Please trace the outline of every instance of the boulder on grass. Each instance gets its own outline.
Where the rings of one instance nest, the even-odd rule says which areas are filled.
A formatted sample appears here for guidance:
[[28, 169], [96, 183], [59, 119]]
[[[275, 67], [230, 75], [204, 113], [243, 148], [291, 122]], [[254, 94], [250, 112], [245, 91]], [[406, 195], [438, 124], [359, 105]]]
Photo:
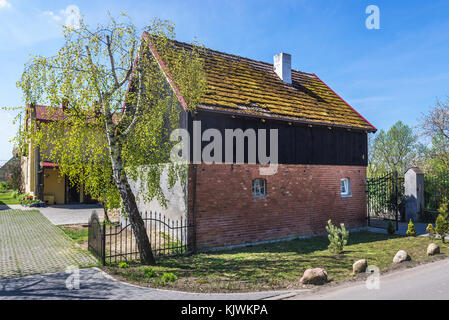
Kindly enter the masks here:
[[399, 250], [396, 254], [393, 259], [393, 263], [397, 264], [406, 261], [410, 261], [411, 259], [411, 258], [406, 251], [403, 250]]
[[308, 269], [304, 272], [303, 276], [300, 280], [300, 283], [305, 284], [311, 284], [318, 285], [323, 284], [327, 282], [327, 273], [325, 269], [321, 268], [311, 268], [313, 269]]
[[359, 273], [364, 273], [366, 270], [368, 266], [367, 260], [365, 259], [361, 259], [357, 261], [353, 264], [353, 272], [354, 274]]
[[439, 254], [440, 252], [440, 247], [434, 243], [431, 243], [427, 248], [427, 255], [431, 256], [432, 255]]

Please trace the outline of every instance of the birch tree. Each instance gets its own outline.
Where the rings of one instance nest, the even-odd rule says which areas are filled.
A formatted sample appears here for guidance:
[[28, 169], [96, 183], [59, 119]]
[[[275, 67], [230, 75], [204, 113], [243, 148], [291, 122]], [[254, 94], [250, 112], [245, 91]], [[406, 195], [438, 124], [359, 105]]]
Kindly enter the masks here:
[[[169, 155], [174, 143], [167, 138], [172, 130], [178, 128], [180, 109], [179, 97], [183, 98], [188, 111], [193, 111], [205, 89], [205, 78], [201, 56], [201, 47], [194, 43], [186, 50], [174, 44], [174, 26], [169, 22], [155, 19], [145, 29], [144, 37], [124, 14], [116, 19], [110, 16], [107, 24], [91, 27], [81, 20], [78, 28], [64, 27], [64, 46], [52, 57], [33, 56], [27, 64], [18, 85], [23, 91], [24, 102], [31, 105], [40, 104], [55, 106], [64, 105], [65, 109], [48, 109], [49, 116], [59, 120], [45, 123], [29, 123], [29, 128], [21, 137], [22, 141], [33, 141], [45, 157], [57, 163], [61, 174], [66, 176], [72, 184], [82, 185], [85, 192], [111, 206], [121, 203], [134, 231], [142, 264], [154, 264], [155, 260], [144, 223], [137, 207], [136, 196], [146, 201], [156, 199], [165, 206], [167, 201], [160, 184], [162, 171], [168, 169], [169, 187], [173, 187], [177, 180], [184, 180], [186, 167], [181, 164], [169, 163]], [[134, 194], [130, 186], [130, 180], [140, 181], [140, 190], [146, 191]], [[156, 60], [148, 48], [150, 41], [160, 59]], [[174, 83], [168, 84], [166, 76], [170, 76]], [[166, 69], [162, 72], [161, 61]]]

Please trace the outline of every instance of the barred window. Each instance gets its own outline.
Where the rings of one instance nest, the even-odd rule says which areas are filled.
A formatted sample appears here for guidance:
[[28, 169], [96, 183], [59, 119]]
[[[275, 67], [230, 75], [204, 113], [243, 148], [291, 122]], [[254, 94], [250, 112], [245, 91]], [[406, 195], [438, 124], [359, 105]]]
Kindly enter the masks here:
[[253, 197], [265, 197], [266, 195], [266, 180], [264, 179], [254, 179], [252, 182], [252, 187]]
[[342, 179], [341, 180], [341, 195], [342, 197], [346, 197], [351, 195], [351, 191], [350, 180], [349, 178], [344, 178]]

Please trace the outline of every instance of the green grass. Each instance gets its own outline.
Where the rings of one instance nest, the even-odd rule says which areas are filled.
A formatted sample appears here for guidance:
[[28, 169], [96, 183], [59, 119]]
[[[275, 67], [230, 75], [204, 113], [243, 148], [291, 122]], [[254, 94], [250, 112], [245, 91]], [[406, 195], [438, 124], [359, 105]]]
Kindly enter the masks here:
[[77, 243], [82, 244], [80, 243], [84, 243], [88, 241], [88, 228], [84, 227], [76, 226], [59, 226], [60, 229], [67, 235]]
[[0, 205], [19, 204], [20, 204], [19, 200], [14, 198], [13, 196], [13, 192], [15, 191], [9, 190], [5, 192], [0, 192]]
[[[352, 264], [359, 259], [367, 259], [370, 265], [375, 265], [380, 268], [381, 272], [390, 269], [394, 255], [401, 249], [408, 251], [413, 261], [424, 261], [432, 259], [426, 256], [426, 247], [433, 241], [425, 237], [406, 237], [366, 232], [355, 232], [350, 234], [350, 238], [343, 254], [337, 256], [327, 251], [328, 241], [327, 237], [318, 237], [288, 241], [219, 252], [198, 254], [186, 257], [169, 258], [161, 259], [156, 266], [151, 266], [155, 273], [155, 277], [146, 277], [144, 272], [138, 264], [130, 264], [130, 268], [124, 269], [119, 269], [115, 266], [105, 267], [109, 272], [122, 279], [141, 285], [152, 286], [199, 292], [227, 292], [300, 288], [299, 280], [306, 268], [322, 267], [327, 270], [330, 281], [336, 282], [353, 277], [352, 272]], [[164, 273], [172, 273], [177, 276], [177, 281], [169, 282], [160, 281]], [[449, 246], [438, 240], [432, 240], [441, 246], [441, 256], [449, 254]]]

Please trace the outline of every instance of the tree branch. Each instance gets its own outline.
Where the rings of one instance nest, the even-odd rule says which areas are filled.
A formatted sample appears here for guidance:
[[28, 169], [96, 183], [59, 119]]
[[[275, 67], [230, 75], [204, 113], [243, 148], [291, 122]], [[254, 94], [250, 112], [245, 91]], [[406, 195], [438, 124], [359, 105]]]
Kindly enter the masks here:
[[110, 62], [112, 75], [114, 79], [114, 85], [117, 89], [118, 88], [120, 87], [119, 83], [115, 69], [115, 65], [113, 53], [111, 47], [111, 43], [109, 35], [106, 35], [106, 39], [108, 54]]

